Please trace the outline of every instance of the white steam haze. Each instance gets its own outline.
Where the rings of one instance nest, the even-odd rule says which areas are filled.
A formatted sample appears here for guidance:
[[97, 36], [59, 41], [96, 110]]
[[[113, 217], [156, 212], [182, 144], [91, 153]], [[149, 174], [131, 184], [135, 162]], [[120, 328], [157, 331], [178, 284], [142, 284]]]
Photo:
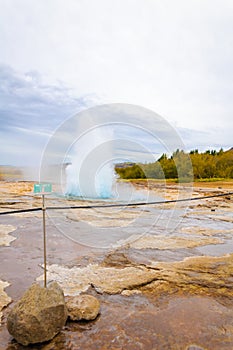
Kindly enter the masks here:
[[66, 194], [69, 195], [88, 198], [109, 198], [113, 197], [115, 175], [114, 175], [113, 152], [112, 148], [113, 132], [113, 128], [104, 126], [102, 127], [97, 127], [90, 130], [79, 138], [71, 151], [70, 161], [71, 161], [66, 170]]

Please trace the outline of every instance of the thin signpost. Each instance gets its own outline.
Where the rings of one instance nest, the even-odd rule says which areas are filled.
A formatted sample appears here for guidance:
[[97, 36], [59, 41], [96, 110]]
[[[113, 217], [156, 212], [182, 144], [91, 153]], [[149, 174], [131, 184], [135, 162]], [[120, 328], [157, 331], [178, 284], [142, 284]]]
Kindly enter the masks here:
[[34, 184], [34, 194], [43, 196], [42, 197], [42, 203], [43, 223], [43, 242], [44, 262], [44, 288], [48, 287], [47, 286], [47, 262], [46, 243], [46, 211], [45, 198], [45, 194], [51, 193], [52, 191], [52, 184], [47, 184], [49, 183], [44, 184], [38, 183], [40, 184]]

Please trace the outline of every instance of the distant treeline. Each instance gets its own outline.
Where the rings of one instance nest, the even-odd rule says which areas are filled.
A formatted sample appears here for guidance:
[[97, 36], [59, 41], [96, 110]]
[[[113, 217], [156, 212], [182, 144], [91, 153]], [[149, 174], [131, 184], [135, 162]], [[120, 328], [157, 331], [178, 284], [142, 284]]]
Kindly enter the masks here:
[[194, 179], [229, 178], [233, 178], [233, 148], [224, 152], [222, 148], [218, 151], [214, 150], [208, 150], [201, 154], [197, 149], [187, 153], [181, 150], [178, 150], [169, 157], [164, 153], [156, 162], [144, 164], [132, 164], [124, 166], [116, 166], [115, 169], [120, 178], [125, 179], [153, 178], [158, 179], [178, 179], [181, 181], [188, 181]]

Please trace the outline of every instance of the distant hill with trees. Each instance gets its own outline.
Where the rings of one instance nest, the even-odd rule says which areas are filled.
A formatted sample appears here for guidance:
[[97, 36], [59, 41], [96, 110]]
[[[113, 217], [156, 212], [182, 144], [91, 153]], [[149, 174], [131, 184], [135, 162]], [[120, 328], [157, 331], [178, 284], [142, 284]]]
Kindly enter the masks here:
[[187, 181], [193, 179], [197, 179], [233, 178], [233, 147], [229, 150], [224, 152], [222, 148], [218, 151], [214, 150], [208, 150], [202, 153], [201, 153], [196, 149], [186, 153], [182, 150], [177, 150], [169, 157], [164, 153], [156, 162], [144, 164], [143, 163], [137, 164], [132, 164], [124, 166], [115, 166], [115, 169], [120, 178], [125, 179], [154, 178], [152, 179], [179, 179], [181, 181]]

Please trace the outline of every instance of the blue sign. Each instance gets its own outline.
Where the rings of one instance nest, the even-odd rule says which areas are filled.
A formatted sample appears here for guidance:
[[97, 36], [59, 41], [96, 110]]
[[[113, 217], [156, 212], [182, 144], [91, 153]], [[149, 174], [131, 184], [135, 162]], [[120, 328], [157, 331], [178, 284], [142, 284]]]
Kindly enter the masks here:
[[51, 193], [52, 191], [52, 184], [48, 183], [37, 183], [39, 184], [34, 184], [34, 193], [38, 194], [43, 193]]

